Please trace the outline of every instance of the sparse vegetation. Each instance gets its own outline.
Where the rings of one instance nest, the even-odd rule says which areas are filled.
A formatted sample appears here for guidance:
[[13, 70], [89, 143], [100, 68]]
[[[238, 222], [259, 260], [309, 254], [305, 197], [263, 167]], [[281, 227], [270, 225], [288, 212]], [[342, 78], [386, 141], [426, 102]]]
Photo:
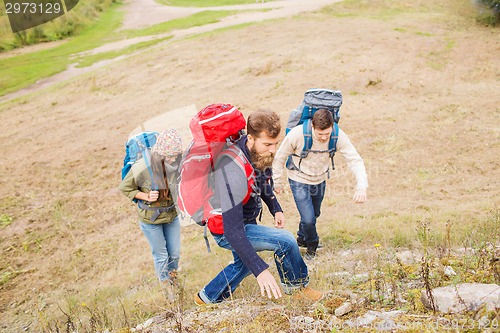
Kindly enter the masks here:
[[122, 21], [123, 15], [116, 4], [101, 15], [100, 21], [83, 31], [77, 36], [61, 45], [47, 50], [9, 57], [5, 59], [0, 59], [0, 96], [23, 88], [41, 79], [58, 73], [66, 69], [69, 64], [76, 63], [76, 67], [85, 67], [106, 59], [111, 59], [134, 52], [161, 42], [172, 37], [168, 36], [149, 41], [138, 43], [123, 49], [95, 54], [82, 54], [86, 51], [91, 50], [107, 42], [134, 37], [152, 35], [161, 33], [165, 34], [175, 29], [182, 29], [216, 22], [221, 18], [234, 13], [230, 11], [204, 11], [185, 18], [181, 18], [140, 30], [136, 30], [116, 32]]
[[118, 28], [122, 18], [122, 14], [117, 11], [116, 5], [101, 15], [100, 21], [70, 40], [59, 46], [49, 49], [37, 52], [28, 53], [16, 56], [0, 59], [0, 95], [15, 91], [34, 83], [40, 79], [46, 77], [56, 74], [66, 69], [68, 65], [72, 62], [71, 55], [80, 52], [102, 45], [111, 33]]
[[0, 217], [0, 228], [3, 227], [5, 227], [11, 224], [13, 220], [12, 217], [7, 214], [1, 214]]
[[[255, 0], [157, 0], [161, 3], [166, 5], [179, 6], [205, 7], [217, 6], [232, 5], [240, 4], [255, 3]], [[271, 1], [273, 0], [266, 0]]]
[[[475, 313], [437, 314], [423, 306], [420, 296], [435, 287], [467, 282], [500, 283], [500, 226], [498, 174], [498, 107], [492, 98], [498, 90], [497, 57], [488, 50], [499, 45], [496, 33], [475, 23], [473, 8], [453, 0], [442, 2], [424, 0], [417, 4], [388, 0], [349, 0], [327, 7], [319, 13], [305, 14], [294, 18], [202, 35], [148, 50], [142, 54], [36, 94], [0, 106], [3, 163], [1, 177], [4, 191], [0, 199], [0, 311], [0, 330], [7, 332], [154, 332], [243, 332], [374, 332], [378, 326], [356, 327], [356, 320], [374, 312], [401, 311], [396, 320], [401, 332], [439, 331], [435, 323], [448, 327], [499, 321], [499, 314], [482, 308]], [[231, 259], [230, 253], [211, 242], [213, 253], [206, 252], [202, 229], [195, 225], [182, 228], [182, 253], [175, 301], [169, 301], [165, 288], [156, 280], [147, 243], [136, 224], [133, 207], [116, 191], [123, 154], [123, 144], [132, 127], [168, 109], [194, 102], [200, 105], [217, 100], [229, 100], [246, 112], [260, 105], [280, 111], [284, 121], [306, 88], [319, 85], [342, 89], [345, 95], [341, 124], [365, 159], [370, 182], [368, 203], [356, 206], [350, 201], [354, 182], [341, 158], [332, 172], [318, 228], [323, 247], [309, 266], [312, 286], [328, 293], [326, 298], [317, 304], [299, 303], [288, 297], [273, 302], [262, 298], [252, 276], [246, 279], [228, 302], [197, 309], [192, 303], [192, 296]], [[56, 56], [48, 51], [22, 58], [28, 72], [37, 66], [36, 59], [53, 57], [61, 62], [77, 48], [76, 43]], [[290, 192], [279, 197], [287, 216], [286, 228], [295, 232], [298, 216]], [[334, 38], [335, 44], [311, 38], [309, 31]], [[350, 312], [334, 317], [336, 309], [349, 302]], [[7, 57], [2, 72], [15, 76]], [[105, 23], [116, 29], [119, 14]], [[264, 213], [262, 224], [272, 225], [269, 216]], [[472, 48], [479, 55], [473, 60], [468, 53]], [[271, 253], [262, 257], [273, 266]], [[374, 324], [391, 324], [379, 318]], [[102, 59], [89, 57], [89, 63]]]
[[210, 10], [206, 10], [194, 14], [186, 18], [180, 18], [157, 24], [147, 28], [136, 30], [127, 30], [122, 33], [130, 38], [140, 36], [146, 36], [169, 32], [173, 30], [180, 30], [189, 28], [218, 22], [221, 19], [227, 16], [237, 13], [237, 11], [226, 11], [222, 10], [218, 11]]
[[478, 21], [483, 23], [487, 25], [496, 25], [500, 24], [500, 0], [476, 0], [476, 2], [484, 6], [484, 7], [489, 9], [489, 12], [483, 14], [479, 16]]

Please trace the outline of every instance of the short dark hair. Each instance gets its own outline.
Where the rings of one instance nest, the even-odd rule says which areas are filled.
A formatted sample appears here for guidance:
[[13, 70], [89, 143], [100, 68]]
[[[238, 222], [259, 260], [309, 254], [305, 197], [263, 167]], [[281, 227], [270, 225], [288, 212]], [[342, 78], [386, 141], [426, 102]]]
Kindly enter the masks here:
[[268, 110], [262, 109], [253, 112], [248, 116], [247, 125], [247, 134], [251, 135], [254, 137], [260, 137], [262, 132], [266, 132], [267, 135], [272, 138], [276, 138], [280, 135], [281, 127], [280, 116], [276, 112]]
[[312, 124], [315, 129], [320, 130], [324, 130], [333, 126], [334, 121], [332, 113], [329, 110], [325, 109], [318, 109], [314, 114], [312, 120]]

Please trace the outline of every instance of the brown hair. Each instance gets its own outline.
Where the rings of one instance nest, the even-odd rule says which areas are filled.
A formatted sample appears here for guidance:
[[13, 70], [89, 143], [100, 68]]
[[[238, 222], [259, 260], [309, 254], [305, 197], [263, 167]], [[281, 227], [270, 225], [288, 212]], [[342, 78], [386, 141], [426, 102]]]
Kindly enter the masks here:
[[272, 138], [276, 138], [279, 136], [281, 129], [281, 124], [279, 115], [276, 112], [262, 109], [253, 112], [248, 116], [247, 125], [247, 134], [251, 135], [254, 137], [260, 137], [262, 132], [266, 132], [267, 135]]
[[155, 185], [158, 187], [159, 194], [158, 201], [162, 201], [167, 200], [169, 192], [167, 174], [166, 169], [164, 164], [165, 158], [156, 152], [151, 153], [151, 165], [152, 173]]
[[318, 109], [314, 114], [312, 120], [312, 126], [317, 130], [324, 130], [328, 128], [332, 127], [334, 122], [332, 113], [329, 110], [325, 109]]

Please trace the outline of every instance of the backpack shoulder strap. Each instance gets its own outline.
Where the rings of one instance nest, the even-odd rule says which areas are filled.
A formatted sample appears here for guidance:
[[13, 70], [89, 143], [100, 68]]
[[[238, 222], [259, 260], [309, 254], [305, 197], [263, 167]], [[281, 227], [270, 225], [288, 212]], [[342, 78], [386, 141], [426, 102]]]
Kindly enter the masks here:
[[[300, 167], [301, 165], [302, 159], [307, 157], [312, 147], [313, 140], [312, 139], [312, 123], [311, 119], [305, 119], [302, 124], [303, 132], [303, 136], [304, 144], [302, 149], [299, 155], [294, 155], [299, 157], [299, 163], [298, 167], [295, 168], [300, 171]], [[310, 112], [311, 108], [307, 106], [304, 107], [305, 112]], [[294, 163], [290, 163], [291, 166]], [[291, 159], [288, 161], [291, 162]]]
[[308, 119], [304, 121], [303, 126], [303, 131], [304, 143], [300, 156], [301, 159], [307, 157], [310, 150], [311, 150], [313, 141], [312, 138], [312, 123], [311, 119]]
[[335, 170], [334, 161], [334, 156], [336, 152], [338, 139], [339, 129], [338, 125], [335, 121], [334, 124], [332, 128], [332, 132], [330, 138], [329, 145], [328, 150], [329, 148], [329, 154], [331, 161], [332, 166], [332, 170]]
[[256, 177], [254, 168], [241, 149], [235, 145], [231, 144], [219, 154], [216, 164], [217, 165], [223, 156], [229, 156], [240, 168], [246, 176], [248, 186], [248, 190], [246, 195], [243, 201], [243, 204], [247, 203], [251, 196], [254, 196], [257, 191], [256, 184]]
[[232, 158], [236, 163], [240, 167], [247, 177], [248, 180], [250, 176], [251, 177], [255, 177], [255, 171], [252, 165], [243, 152], [240, 148], [235, 145], [231, 145], [223, 150], [219, 155], [217, 159], [217, 164], [223, 156], [228, 156]]

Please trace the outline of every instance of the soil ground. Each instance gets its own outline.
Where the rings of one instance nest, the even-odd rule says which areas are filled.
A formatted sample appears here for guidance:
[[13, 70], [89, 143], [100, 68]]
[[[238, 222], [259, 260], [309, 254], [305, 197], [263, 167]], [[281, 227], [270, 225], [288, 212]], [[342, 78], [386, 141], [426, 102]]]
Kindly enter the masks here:
[[[58, 306], [87, 299], [100, 290], [128, 290], [127, 295], [143, 291], [147, 279], [152, 279], [153, 271], [148, 247], [136, 224], [133, 206], [118, 192], [125, 142], [132, 130], [147, 120], [190, 105], [198, 109], [208, 104], [222, 102], [234, 104], [246, 114], [261, 107], [277, 110], [285, 124], [289, 111], [300, 103], [305, 90], [312, 87], [326, 87], [344, 92], [341, 125], [365, 160], [370, 179], [369, 200], [364, 206], [350, 202], [355, 183], [339, 156], [336, 171], [332, 174], [321, 220], [320, 233], [347, 234], [370, 230], [381, 244], [391, 244], [395, 230], [413, 230], [418, 218], [431, 218], [438, 226], [450, 218], [459, 229], [499, 208], [499, 141], [500, 41], [498, 30], [476, 25], [467, 7], [448, 0], [449, 7], [426, 0], [414, 5], [377, 1], [382, 11], [357, 15], [348, 7], [332, 6], [324, 10], [174, 41], [0, 105], [1, 183], [0, 207], [2, 216], [1, 243], [0, 327], [2, 331], [36, 331], [44, 321], [44, 315], [58, 312]], [[183, 229], [183, 271], [197, 274], [192, 262], [205, 257], [197, 251], [204, 246], [199, 230], [190, 226]], [[289, 194], [282, 197], [287, 214], [289, 231], [295, 232], [297, 216]], [[169, 127], [186, 128], [188, 116], [170, 113]], [[186, 290], [192, 292], [208, 281], [197, 281]]]

